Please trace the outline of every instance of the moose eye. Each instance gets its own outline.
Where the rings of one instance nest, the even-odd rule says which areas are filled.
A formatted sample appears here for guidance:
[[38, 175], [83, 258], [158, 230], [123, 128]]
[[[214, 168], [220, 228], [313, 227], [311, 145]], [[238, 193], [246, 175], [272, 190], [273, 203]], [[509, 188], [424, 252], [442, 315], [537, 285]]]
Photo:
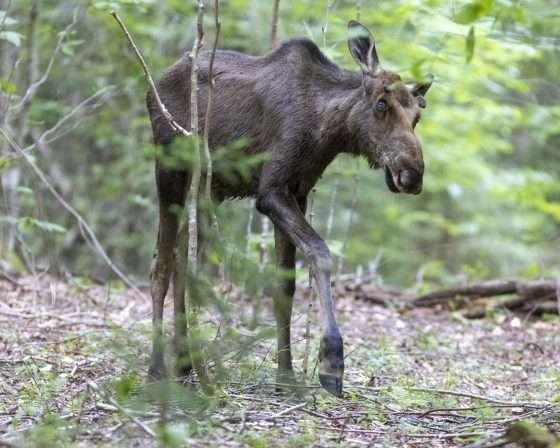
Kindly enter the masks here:
[[375, 110], [378, 112], [383, 113], [387, 110], [387, 103], [386, 101], [381, 99], [381, 100], [378, 101], [375, 106]]

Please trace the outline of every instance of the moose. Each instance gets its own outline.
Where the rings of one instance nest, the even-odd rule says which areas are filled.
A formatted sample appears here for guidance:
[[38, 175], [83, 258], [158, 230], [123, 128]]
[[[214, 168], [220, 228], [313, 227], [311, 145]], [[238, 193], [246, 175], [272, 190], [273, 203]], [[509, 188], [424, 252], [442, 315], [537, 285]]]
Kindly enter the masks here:
[[[235, 141], [244, 141], [242, 156], [266, 153], [266, 157], [249, 178], [236, 182], [217, 173], [212, 177], [212, 203], [218, 204], [227, 199], [249, 197], [256, 198], [256, 209], [270, 219], [274, 226], [276, 263], [285, 273], [273, 296], [273, 310], [277, 325], [278, 383], [295, 382], [292, 363], [290, 329], [295, 281], [295, 250], [300, 249], [310, 263], [320, 303], [319, 379], [323, 388], [337, 396], [342, 394], [344, 365], [343, 340], [336, 321], [331, 291], [331, 257], [328, 246], [305, 219], [307, 196], [329, 164], [341, 153], [363, 156], [372, 168], [383, 168], [388, 189], [395, 193], [419, 194], [422, 189], [424, 165], [421, 145], [414, 131], [426, 102], [425, 96], [431, 85], [431, 77], [411, 85], [404, 83], [399, 75], [381, 68], [374, 40], [369, 30], [356, 20], [348, 23], [348, 49], [361, 71], [357, 72], [342, 69], [328, 59], [310, 39], [298, 38], [284, 42], [266, 56], [259, 57], [228, 50], [216, 50], [213, 75], [215, 80], [214, 100], [209, 117], [209, 145], [212, 151]], [[179, 222], [177, 207], [183, 208], [192, 176], [188, 168], [166, 166], [156, 157], [156, 180], [159, 203], [159, 227], [151, 274], [151, 292], [153, 304], [153, 347], [149, 374], [157, 377], [165, 374], [164, 352], [161, 341], [164, 300], [175, 268], [175, 250], [187, 250], [176, 247]], [[167, 69], [155, 86], [170, 114], [184, 127], [190, 122], [190, 57], [185, 55]], [[150, 89], [146, 99], [155, 143], [166, 151], [179, 133], [168, 122]], [[199, 54], [198, 95], [199, 124], [204, 128], [208, 94], [210, 50]], [[182, 340], [186, 340], [185, 305], [182, 297], [174, 297], [174, 336], [176, 357], [185, 356]], [[178, 363], [180, 376], [189, 373], [192, 363]]]

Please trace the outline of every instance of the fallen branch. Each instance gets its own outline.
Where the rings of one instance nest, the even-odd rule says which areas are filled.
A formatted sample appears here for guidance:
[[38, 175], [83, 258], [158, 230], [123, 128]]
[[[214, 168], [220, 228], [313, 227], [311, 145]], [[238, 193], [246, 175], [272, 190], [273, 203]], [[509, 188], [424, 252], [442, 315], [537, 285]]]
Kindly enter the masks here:
[[416, 298], [411, 302], [411, 306], [420, 307], [445, 306], [452, 302], [455, 308], [477, 299], [485, 299], [505, 295], [514, 295], [510, 298], [490, 305], [483, 304], [466, 312], [464, 317], [473, 318], [483, 318], [487, 313], [488, 309], [497, 308], [539, 315], [546, 313], [557, 314], [559, 310], [557, 299], [557, 282], [553, 280], [521, 281], [510, 280], [506, 281], [498, 280], [478, 284], [445, 289], [432, 292]]
[[114, 399], [98, 387], [97, 384], [92, 381], [88, 381], [87, 385], [94, 391], [99, 394], [107, 400], [116, 408], [123, 414], [127, 417], [147, 434], [153, 438], [156, 438], [156, 433], [140, 420], [136, 417], [132, 415], [130, 411], [125, 408], [121, 405]]
[[[487, 314], [488, 310], [497, 308], [524, 313], [529, 316], [547, 314], [560, 314], [560, 284], [555, 280], [537, 280], [531, 281], [509, 280], [495, 280], [469, 285], [465, 285], [437, 290], [416, 297], [408, 291], [403, 289], [374, 283], [373, 277], [367, 277], [362, 281], [352, 281], [353, 275], [344, 275], [345, 282], [344, 291], [353, 293], [356, 299], [367, 301], [379, 305], [389, 307], [393, 306], [410, 308], [417, 307], [445, 307], [456, 309], [468, 306], [468, 310], [463, 314], [468, 318], [482, 318]], [[501, 299], [489, 301], [488, 299], [495, 299], [501, 296], [505, 296]]]
[[439, 290], [420, 296], [413, 300], [412, 306], [432, 306], [438, 304], [445, 304], [451, 299], [459, 297], [484, 297], [508, 294], [516, 293], [519, 285], [514, 281], [492, 281], [474, 285], [464, 286]]

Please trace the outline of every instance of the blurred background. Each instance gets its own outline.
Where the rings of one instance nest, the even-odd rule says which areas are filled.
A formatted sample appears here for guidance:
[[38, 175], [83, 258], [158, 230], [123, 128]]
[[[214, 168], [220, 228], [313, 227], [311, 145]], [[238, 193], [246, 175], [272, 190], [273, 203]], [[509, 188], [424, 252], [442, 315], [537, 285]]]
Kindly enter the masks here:
[[[375, 275], [378, 281], [421, 289], [431, 286], [498, 277], [540, 278], [559, 274], [558, 242], [560, 237], [560, 44], [560, 2], [553, 0], [456, 0], [357, 1], [353, 0], [280, 1], [278, 41], [301, 36], [311, 37], [332, 60], [345, 68], [356, 69], [346, 46], [346, 23], [357, 16], [374, 34], [382, 65], [412, 81], [432, 72], [436, 80], [427, 97], [428, 106], [416, 131], [424, 146], [426, 172], [421, 196], [394, 195], [387, 190], [382, 172], [369, 169], [365, 160], [341, 156], [329, 167], [314, 192], [313, 223], [331, 246], [339, 273], [358, 271]], [[109, 12], [115, 8], [129, 26], [155, 78], [192, 46], [195, 30], [194, 2], [143, 0], [88, 1], [0, 0], [0, 124], [33, 158], [60, 194], [81, 213], [118, 267], [141, 283], [146, 283], [157, 230], [152, 135], [145, 104], [146, 82], [135, 56]], [[88, 276], [105, 281], [114, 278], [103, 259], [85, 242], [79, 225], [43, 185], [20, 156], [0, 136], [0, 269], [6, 272], [43, 271]], [[273, 2], [261, 0], [221, 0], [221, 47], [262, 55], [269, 51]], [[262, 236], [261, 220], [249, 200], [227, 202], [217, 209], [230, 275], [249, 245], [248, 257], [258, 260]], [[214, 38], [213, 9], [207, 6], [205, 48], [210, 48]], [[264, 243], [272, 249], [272, 232], [264, 233]]]

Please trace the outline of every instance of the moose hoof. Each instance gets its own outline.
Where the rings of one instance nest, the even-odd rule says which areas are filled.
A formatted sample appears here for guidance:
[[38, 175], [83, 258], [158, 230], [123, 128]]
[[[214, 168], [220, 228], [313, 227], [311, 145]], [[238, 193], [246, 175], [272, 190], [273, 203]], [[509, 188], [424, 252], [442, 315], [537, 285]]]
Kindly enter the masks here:
[[338, 331], [325, 334], [321, 339], [319, 357], [320, 362], [319, 377], [322, 387], [330, 393], [336, 396], [341, 396], [343, 388], [344, 358], [343, 353], [343, 342], [339, 332]]
[[342, 376], [338, 376], [326, 374], [319, 374], [319, 378], [321, 386], [328, 392], [338, 397], [342, 396], [343, 386], [343, 380]]

